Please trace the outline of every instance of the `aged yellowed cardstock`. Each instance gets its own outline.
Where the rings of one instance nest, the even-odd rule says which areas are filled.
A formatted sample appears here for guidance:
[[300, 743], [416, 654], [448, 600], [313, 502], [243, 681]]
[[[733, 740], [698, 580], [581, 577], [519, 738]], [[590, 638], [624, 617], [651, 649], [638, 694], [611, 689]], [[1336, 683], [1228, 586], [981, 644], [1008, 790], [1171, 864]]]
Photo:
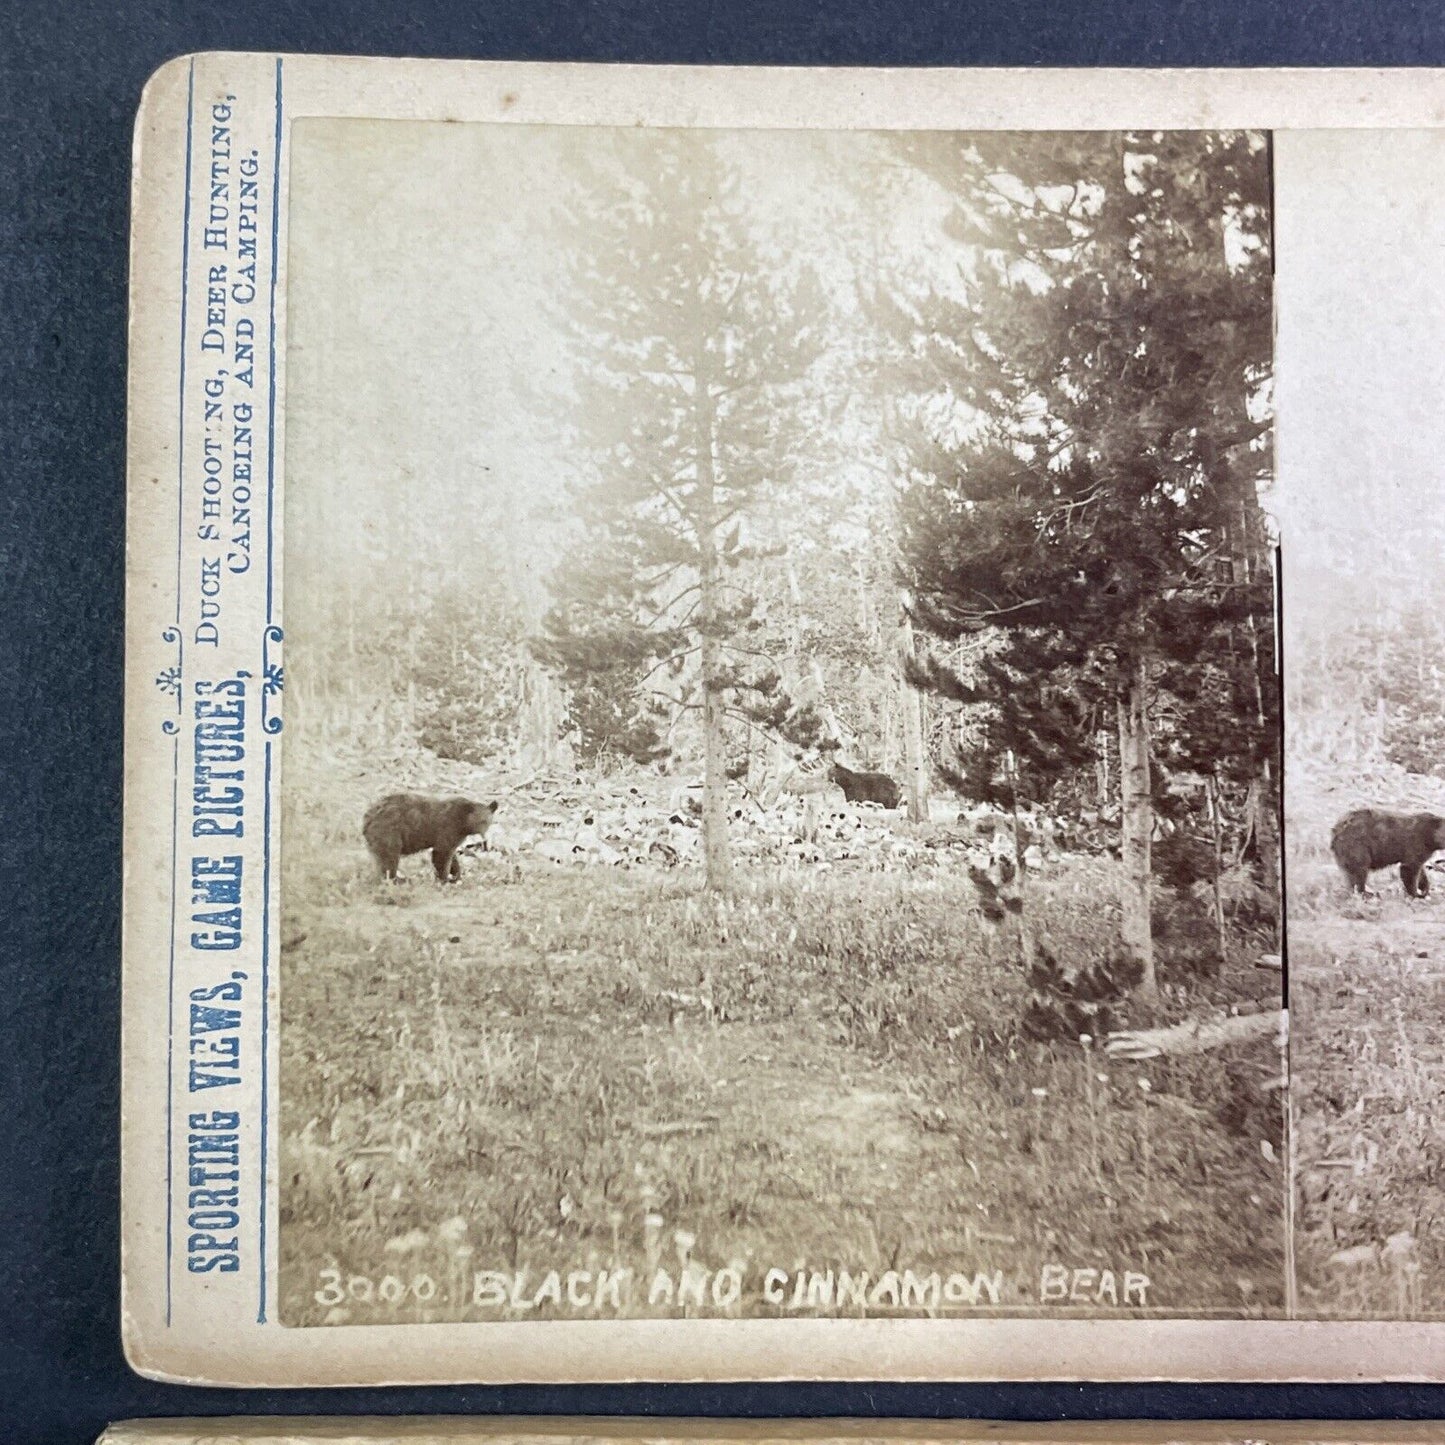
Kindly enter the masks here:
[[1445, 1373], [1436, 1278], [1430, 860], [1445, 843], [1436, 794], [1430, 500], [1445, 78], [1435, 72], [829, 72], [508, 65], [211, 54], [173, 61], [150, 81], [137, 124], [132, 260], [125, 919], [124, 1320], [129, 1359], [147, 1375], [220, 1384], [759, 1378], [1430, 1379]]

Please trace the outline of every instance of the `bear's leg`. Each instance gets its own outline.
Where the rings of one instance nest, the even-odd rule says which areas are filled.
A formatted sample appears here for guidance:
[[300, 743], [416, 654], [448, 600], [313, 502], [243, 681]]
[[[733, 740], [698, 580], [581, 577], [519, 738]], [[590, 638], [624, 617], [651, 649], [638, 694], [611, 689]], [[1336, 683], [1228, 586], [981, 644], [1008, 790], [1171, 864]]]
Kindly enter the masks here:
[[1363, 894], [1367, 893], [1368, 872], [1367, 868], [1354, 862], [1346, 863], [1342, 861], [1341, 866], [1352, 892]]
[[451, 857], [449, 868], [449, 881], [455, 882], [460, 880], [462, 873], [459, 856], [455, 853]]
[[1430, 883], [1428, 873], [1425, 865], [1421, 864], [1416, 875], [1417, 897], [1424, 898], [1430, 894]]
[[[431, 856], [436, 876], [439, 882], [445, 883], [456, 881], [460, 875], [459, 865], [455, 857], [455, 849], [445, 849], [441, 847], [434, 847]], [[457, 865], [454, 872], [453, 865]]]
[[1416, 896], [1416, 887], [1418, 871], [1418, 867], [1407, 860], [1399, 865], [1399, 872], [1406, 896], [1412, 898]]
[[380, 876], [384, 880], [394, 880], [398, 877], [399, 855], [372, 849], [372, 855]]

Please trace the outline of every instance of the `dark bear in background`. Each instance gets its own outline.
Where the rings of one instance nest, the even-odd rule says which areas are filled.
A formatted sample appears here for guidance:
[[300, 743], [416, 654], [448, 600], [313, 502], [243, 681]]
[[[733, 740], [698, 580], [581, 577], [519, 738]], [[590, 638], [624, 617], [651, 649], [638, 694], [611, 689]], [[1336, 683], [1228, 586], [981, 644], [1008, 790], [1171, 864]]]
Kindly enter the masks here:
[[870, 802], [888, 809], [895, 809], [901, 805], [901, 791], [898, 784], [887, 774], [872, 772], [855, 772], [836, 762], [831, 767], [831, 778], [842, 790], [848, 803]]
[[478, 803], [462, 797], [440, 798], [398, 792], [379, 800], [365, 814], [362, 831], [368, 848], [386, 878], [395, 879], [400, 857], [430, 849], [436, 876], [441, 883], [457, 881], [461, 875], [460, 863], [455, 854], [458, 847], [469, 835], [485, 836], [498, 808], [497, 802]]
[[1347, 813], [1335, 825], [1331, 834], [1331, 851], [1354, 891], [1364, 893], [1370, 872], [1398, 864], [1404, 889], [1409, 897], [1425, 897], [1430, 889], [1424, 865], [1437, 850], [1445, 849], [1445, 818], [1429, 813], [1400, 814], [1372, 808], [1360, 808]]

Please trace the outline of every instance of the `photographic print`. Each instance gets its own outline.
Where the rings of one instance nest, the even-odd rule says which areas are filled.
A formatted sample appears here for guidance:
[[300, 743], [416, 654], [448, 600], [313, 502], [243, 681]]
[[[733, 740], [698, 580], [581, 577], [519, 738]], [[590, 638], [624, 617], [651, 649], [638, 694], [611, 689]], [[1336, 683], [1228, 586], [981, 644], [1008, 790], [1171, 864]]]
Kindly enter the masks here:
[[659, 1379], [1331, 1379], [1440, 1377], [1434, 1309], [1430, 878], [1440, 838], [1431, 749], [1432, 176], [1437, 77], [1223, 72], [778, 72], [526, 66], [212, 54], [173, 61], [150, 82], [137, 124], [130, 420], [123, 1191], [125, 1345], [137, 1370], [174, 1380], [262, 1385]]
[[[1445, 308], [1436, 274], [1417, 265], [1420, 251], [1440, 244], [1445, 218], [1428, 178], [1443, 174], [1445, 146], [1436, 132], [1339, 134], [1287, 141], [1300, 163], [1280, 180], [1292, 190], [1281, 244], [1297, 248], [1302, 265], [1280, 282], [1283, 385], [1313, 397], [1310, 428], [1281, 424], [1294, 480], [1284, 493], [1288, 879], [1294, 1103], [1297, 1119], [1296, 1233], [1301, 1310], [1349, 1318], [1424, 1318], [1445, 1309], [1440, 1243], [1440, 1063], [1436, 1021], [1445, 990], [1438, 900], [1431, 886], [1445, 842], [1445, 775], [1438, 755], [1445, 738], [1437, 577], [1441, 537], [1435, 517], [1440, 429], [1433, 404], [1443, 379], [1435, 345]], [[1353, 315], [1341, 302], [1365, 286], [1372, 297], [1368, 314]]]
[[[1284, 1302], [1280, 973], [1258, 967], [1278, 950], [1277, 708], [1270, 542], [1259, 495], [1270, 474], [1271, 307], [1267, 140], [1257, 133], [863, 134], [468, 127], [314, 121], [297, 124], [291, 150], [286, 491], [286, 723], [281, 754], [280, 1310], [285, 1323], [1042, 1312], [1279, 1314]], [[1170, 1030], [1243, 1014], [1259, 1028], [1207, 1048]], [[1108, 1041], [1141, 1026], [1149, 1043], [1117, 1057]]]

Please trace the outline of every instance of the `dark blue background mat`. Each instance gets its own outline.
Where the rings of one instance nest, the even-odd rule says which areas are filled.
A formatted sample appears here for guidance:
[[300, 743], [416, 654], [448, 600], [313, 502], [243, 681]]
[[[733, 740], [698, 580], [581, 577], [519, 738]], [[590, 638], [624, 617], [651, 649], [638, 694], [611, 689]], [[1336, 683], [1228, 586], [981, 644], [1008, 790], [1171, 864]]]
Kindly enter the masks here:
[[126, 6], [122, 0], [14, 0], [0, 8], [0, 741], [0, 1352], [0, 1438], [18, 1445], [82, 1445], [114, 1417], [176, 1414], [426, 1412], [1073, 1417], [1144, 1416], [1445, 1416], [1445, 1388], [1229, 1388], [1028, 1386], [731, 1386], [234, 1392], [185, 1389], [140, 1380], [127, 1369], [119, 1348], [117, 1187], [124, 413], [128, 191], [133, 113], [145, 77], [171, 55], [206, 48], [490, 58], [813, 64], [1445, 65], [1445, 6], [1372, 0], [989, 0], [985, 3], [905, 0], [505, 0], [467, 5], [438, 0], [235, 0], [231, 3]]

